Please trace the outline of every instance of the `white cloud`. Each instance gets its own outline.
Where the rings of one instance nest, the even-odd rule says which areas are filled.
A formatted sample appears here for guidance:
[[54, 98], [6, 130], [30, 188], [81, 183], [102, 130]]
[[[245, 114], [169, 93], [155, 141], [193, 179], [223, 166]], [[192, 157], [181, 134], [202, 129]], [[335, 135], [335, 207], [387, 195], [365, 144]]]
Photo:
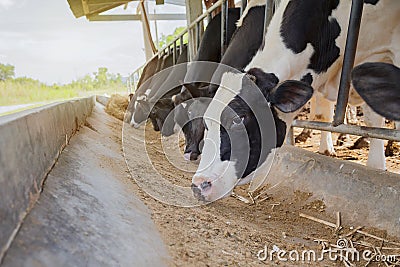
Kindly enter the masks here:
[[15, 4], [15, 1], [11, 0], [0, 0], [0, 7], [8, 9], [6, 8], [8, 8]]

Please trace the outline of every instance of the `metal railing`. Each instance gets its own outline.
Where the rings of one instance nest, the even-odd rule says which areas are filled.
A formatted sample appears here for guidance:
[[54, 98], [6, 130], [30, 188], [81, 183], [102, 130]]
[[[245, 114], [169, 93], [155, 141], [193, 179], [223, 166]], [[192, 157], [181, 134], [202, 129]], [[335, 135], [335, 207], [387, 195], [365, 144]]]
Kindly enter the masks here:
[[[227, 10], [228, 6], [227, 4], [227, 0], [219, 0], [202, 14], [198, 17], [192, 22], [178, 35], [169, 43], [162, 48], [150, 59], [143, 65], [135, 70], [128, 78], [127, 83], [128, 92], [136, 91], [138, 82], [141, 72], [146, 64], [151, 61], [155, 57], [161, 58], [160, 57], [166, 54], [173, 53], [173, 61], [175, 65], [178, 57], [178, 50], [179, 50], [179, 55], [182, 54], [182, 49], [177, 48], [178, 41], [181, 48], [183, 47], [184, 41], [184, 35], [188, 35], [188, 45], [190, 45], [195, 52], [199, 47], [201, 39], [201, 27], [202, 23], [206, 18], [210, 19], [213, 11], [222, 5], [221, 24], [221, 51], [225, 51], [226, 45], [226, 36]], [[190, 57], [190, 53], [188, 53], [188, 61], [194, 59]], [[190, 40], [194, 40], [194, 44], [190, 43]], [[194, 38], [192, 38], [193, 31], [194, 29]]]

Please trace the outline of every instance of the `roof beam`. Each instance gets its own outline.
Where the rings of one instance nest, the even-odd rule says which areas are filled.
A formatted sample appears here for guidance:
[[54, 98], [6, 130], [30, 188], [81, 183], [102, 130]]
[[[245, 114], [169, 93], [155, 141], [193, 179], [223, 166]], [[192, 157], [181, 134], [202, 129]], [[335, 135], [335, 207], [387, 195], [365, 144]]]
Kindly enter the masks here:
[[120, 4], [120, 5], [125, 4], [131, 1], [129, 0], [115, 0], [111, 1], [103, 0], [86, 0], [89, 6], [103, 5], [107, 5]]
[[84, 13], [85, 14], [89, 14], [90, 12], [89, 6], [87, 2], [87, 0], [82, 0], [82, 5]]
[[[89, 21], [128, 21], [141, 20], [141, 15], [89, 15], [87, 17]], [[148, 14], [148, 19], [151, 20], [186, 20], [186, 15], [184, 14]]]

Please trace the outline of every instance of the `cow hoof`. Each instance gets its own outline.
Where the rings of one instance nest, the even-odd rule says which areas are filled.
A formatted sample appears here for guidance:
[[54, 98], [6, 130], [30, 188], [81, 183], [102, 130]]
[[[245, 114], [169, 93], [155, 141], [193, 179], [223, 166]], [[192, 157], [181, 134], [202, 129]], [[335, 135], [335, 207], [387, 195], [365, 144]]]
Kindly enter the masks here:
[[302, 143], [306, 142], [308, 138], [311, 138], [311, 131], [304, 131], [300, 133], [295, 139], [295, 143]]
[[332, 157], [336, 157], [337, 155], [335, 151], [333, 151], [325, 150], [325, 151], [321, 153], [322, 152], [318, 152], [321, 154]]
[[385, 156], [388, 157], [394, 156], [395, 154], [399, 152], [399, 148], [395, 145], [395, 142], [390, 140], [391, 141], [388, 141], [385, 151]]
[[369, 146], [369, 141], [364, 137], [360, 137], [360, 138], [356, 140], [354, 144], [349, 148], [351, 149], [355, 149], [368, 148]]
[[343, 146], [349, 139], [348, 135], [346, 134], [340, 134], [337, 140], [336, 145], [339, 146]]

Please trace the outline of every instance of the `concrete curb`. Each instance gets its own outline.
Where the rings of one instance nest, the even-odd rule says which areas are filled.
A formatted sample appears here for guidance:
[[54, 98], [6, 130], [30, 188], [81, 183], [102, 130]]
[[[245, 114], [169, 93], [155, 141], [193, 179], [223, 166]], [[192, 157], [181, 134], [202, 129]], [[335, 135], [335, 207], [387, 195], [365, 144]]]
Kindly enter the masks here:
[[0, 194], [1, 198], [0, 205], [0, 262], [18, 230], [26, 214], [38, 198], [45, 178], [70, 138], [85, 121], [92, 111], [95, 103], [95, 97], [87, 97], [48, 105], [6, 116], [0, 118]]
[[284, 146], [276, 155], [273, 167], [267, 178], [267, 183], [271, 185], [279, 185], [273, 190], [284, 191], [292, 191], [299, 190], [307, 192], [312, 192], [315, 198], [322, 199], [327, 206], [327, 212], [332, 215], [337, 211], [341, 212], [344, 224], [357, 224], [354, 226], [368, 226], [386, 230], [390, 234], [400, 237], [400, 175], [393, 173], [374, 169], [359, 164], [332, 158], [290, 146]]

